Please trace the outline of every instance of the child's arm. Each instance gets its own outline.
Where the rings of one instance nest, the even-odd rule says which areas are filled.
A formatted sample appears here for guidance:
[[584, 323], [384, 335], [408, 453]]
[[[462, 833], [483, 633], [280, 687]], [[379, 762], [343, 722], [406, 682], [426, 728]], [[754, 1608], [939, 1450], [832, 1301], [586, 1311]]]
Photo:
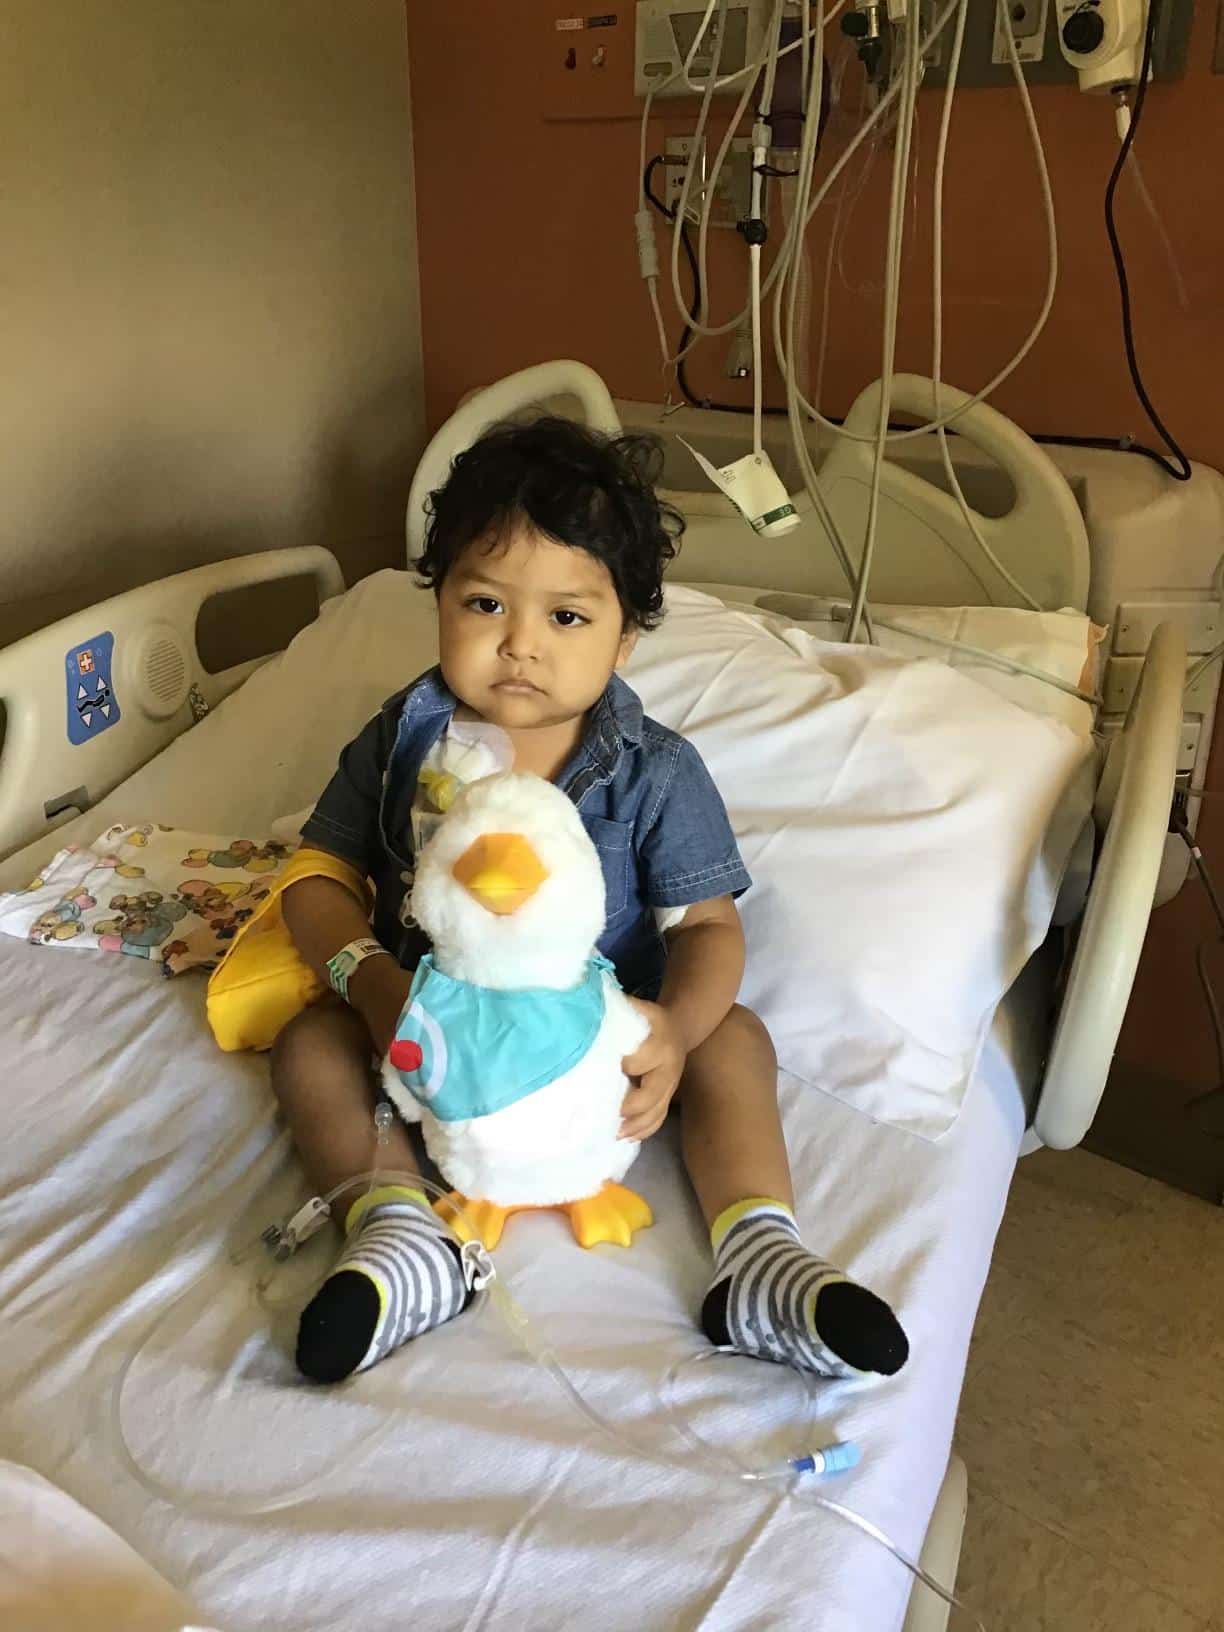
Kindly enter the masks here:
[[688, 1054], [710, 1036], [732, 1008], [742, 978], [745, 959], [744, 936], [732, 898], [725, 896], [689, 907], [682, 922], [666, 934], [669, 955], [658, 1004], [631, 999], [650, 1021], [651, 1033], [637, 1051], [624, 1062], [625, 1073], [638, 1082], [624, 1100], [621, 1138], [646, 1139], [661, 1126], [680, 1080]]
[[[345, 887], [327, 878], [313, 877], [291, 885], [283, 892], [282, 907], [285, 923], [302, 958], [324, 982], [328, 981], [327, 961], [351, 941], [370, 936], [370, 923], [362, 906]], [[351, 976], [347, 999], [366, 1021], [374, 1050], [380, 1057], [387, 1052], [411, 985], [412, 975], [402, 969], [392, 955], [366, 958]]]

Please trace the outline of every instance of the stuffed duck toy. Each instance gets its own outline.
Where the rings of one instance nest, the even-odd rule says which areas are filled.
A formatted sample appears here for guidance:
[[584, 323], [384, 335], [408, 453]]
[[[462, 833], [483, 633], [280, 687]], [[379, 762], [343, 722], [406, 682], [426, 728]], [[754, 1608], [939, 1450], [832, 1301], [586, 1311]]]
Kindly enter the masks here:
[[592, 950], [605, 922], [605, 891], [599, 858], [569, 797], [538, 776], [509, 772], [474, 781], [457, 797], [419, 854], [410, 910], [434, 946], [419, 966], [382, 1073], [387, 1095], [406, 1121], [420, 1121], [427, 1151], [486, 1247], [497, 1245], [508, 1213], [533, 1208], [562, 1208], [583, 1247], [607, 1241], [628, 1245], [635, 1231], [653, 1222], [647, 1203], [619, 1183], [638, 1154], [639, 1143], [617, 1138], [627, 1085], [621, 1062], [644, 1041], [649, 1025], [623, 994], [610, 964]]

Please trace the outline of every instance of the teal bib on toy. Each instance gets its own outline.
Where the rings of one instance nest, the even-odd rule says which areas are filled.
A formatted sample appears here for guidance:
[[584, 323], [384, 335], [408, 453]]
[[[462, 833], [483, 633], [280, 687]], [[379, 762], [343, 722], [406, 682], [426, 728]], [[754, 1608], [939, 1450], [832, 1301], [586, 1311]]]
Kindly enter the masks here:
[[[432, 955], [421, 958], [390, 1056], [403, 1084], [419, 1103], [440, 1121], [451, 1122], [483, 1117], [510, 1106], [563, 1075], [584, 1057], [602, 1026], [605, 1010], [604, 975], [614, 967], [598, 954], [589, 959], [584, 980], [567, 992], [546, 988], [494, 990], [449, 977], [435, 968]], [[420, 1060], [407, 1070], [402, 1062], [419, 1052]]]

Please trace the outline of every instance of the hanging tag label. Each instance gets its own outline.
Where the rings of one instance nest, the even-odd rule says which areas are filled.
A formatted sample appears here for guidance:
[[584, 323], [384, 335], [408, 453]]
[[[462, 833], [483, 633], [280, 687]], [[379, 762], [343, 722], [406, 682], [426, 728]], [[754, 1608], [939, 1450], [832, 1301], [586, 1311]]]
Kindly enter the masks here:
[[783, 483], [777, 474], [767, 454], [750, 453], [723, 467], [716, 467], [683, 438], [678, 438], [693, 456], [709, 480], [728, 497], [756, 532], [763, 536], [774, 537], [789, 531], [799, 524], [800, 518]]

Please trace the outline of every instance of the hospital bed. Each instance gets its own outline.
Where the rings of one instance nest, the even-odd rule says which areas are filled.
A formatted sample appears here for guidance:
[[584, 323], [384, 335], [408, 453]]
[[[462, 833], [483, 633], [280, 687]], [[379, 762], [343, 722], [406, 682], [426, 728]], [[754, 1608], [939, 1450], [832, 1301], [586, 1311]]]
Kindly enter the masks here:
[[[465, 1317], [332, 1395], [296, 1386], [289, 1358], [252, 1323], [247, 1270], [229, 1266], [224, 1247], [301, 1200], [301, 1181], [276, 1124], [261, 1058], [217, 1053], [204, 1024], [201, 985], [191, 976], [167, 982], [140, 960], [34, 949], [0, 936], [8, 1135], [0, 1153], [0, 1381], [6, 1400], [0, 1454], [35, 1469], [96, 1513], [197, 1604], [200, 1618], [227, 1631], [426, 1627], [804, 1627], [816, 1632], [933, 1632], [948, 1613], [873, 1540], [800, 1499], [719, 1478], [686, 1455], [657, 1392], [666, 1362], [691, 1349], [709, 1256], [669, 1129], [645, 1149], [633, 1174], [659, 1221], [631, 1249], [580, 1254], [548, 1217], [518, 1219], [496, 1254], [500, 1272], [594, 1406], [658, 1459], [599, 1436], [487, 1312]], [[1025, 1137], [1068, 1147], [1086, 1131], [1104, 1085], [1157, 884], [1175, 770], [1186, 660], [1177, 626], [1155, 628], [1125, 721], [1112, 740], [1092, 806], [1096, 860], [1068, 958], [1053, 935], [999, 1003], [954, 1124], [936, 1141], [921, 1140], [781, 1070], [779, 1090], [806, 1234], [898, 1300], [913, 1344], [909, 1366], [887, 1385], [822, 1385], [817, 1402], [823, 1438], [854, 1438], [864, 1461], [833, 1493], [951, 1584], [966, 1501], [965, 1469], [950, 1449], [967, 1348], [1012, 1173]], [[381, 574], [347, 592], [328, 552], [312, 548], [244, 558], [182, 574], [95, 606], [0, 653], [6, 732], [0, 766], [0, 883], [18, 888], [59, 845], [93, 839], [111, 820], [151, 820], [216, 833], [260, 832], [310, 800], [339, 747], [382, 698], [433, 657], [405, 609], [417, 604], [406, 574]], [[194, 636], [201, 607], [247, 585], [311, 577], [321, 613], [285, 656], [207, 673]], [[612, 429], [619, 417], [601, 380], [577, 364], [552, 364], [501, 383], [462, 406], [424, 455], [409, 507], [410, 539], [420, 536], [422, 496], [483, 424], [544, 400], [566, 397], [590, 423]], [[793, 1446], [804, 1398], [787, 1373], [761, 1365], [709, 1382], [732, 1433], [776, 1454]], [[65, 731], [65, 660], [105, 636], [114, 725], [77, 745]], [[208, 1270], [133, 1365], [123, 1407], [131, 1447], [183, 1500], [159, 1503], [125, 1472], [108, 1424], [115, 1377], [154, 1317]], [[1085, 538], [1051, 485], [1065, 525], [1042, 542], [1082, 612], [1089, 580]], [[795, 587], [756, 545], [748, 579], [721, 592], [750, 606]], [[682, 557], [683, 573], [711, 584], [725, 555], [703, 560], [699, 528]], [[285, 1271], [285, 1302], [320, 1266], [321, 1244]], [[309, 1499], [256, 1513], [267, 1493], [312, 1483]], [[902, 505], [928, 498], [901, 482], [890, 490]], [[264, 1320], [283, 1341], [293, 1319], [288, 1312]]]

